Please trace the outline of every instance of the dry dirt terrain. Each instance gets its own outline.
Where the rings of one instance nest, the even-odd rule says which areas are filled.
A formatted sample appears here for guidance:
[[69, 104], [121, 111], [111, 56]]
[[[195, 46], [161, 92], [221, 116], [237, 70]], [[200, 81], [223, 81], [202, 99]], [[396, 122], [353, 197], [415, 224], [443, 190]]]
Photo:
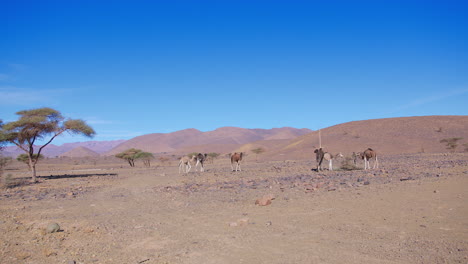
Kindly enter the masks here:
[[[296, 263], [468, 263], [468, 159], [466, 154], [416, 154], [406, 155], [380, 156], [380, 169], [345, 171], [311, 171], [315, 161], [285, 161], [257, 162], [250, 155], [242, 165], [242, 172], [232, 172], [227, 158], [206, 165], [205, 173], [191, 171], [187, 174], [179, 174], [176, 164], [161, 166], [129, 168], [123, 163], [54, 164], [49, 160], [39, 164], [40, 183], [0, 189], [0, 263], [239, 263], [291, 264]], [[23, 167], [11, 166], [3, 173], [17, 179], [29, 175]], [[48, 233], [46, 229], [51, 222], [61, 225], [59, 232]], [[255, 202], [265, 195], [265, 201], [265, 207]]]

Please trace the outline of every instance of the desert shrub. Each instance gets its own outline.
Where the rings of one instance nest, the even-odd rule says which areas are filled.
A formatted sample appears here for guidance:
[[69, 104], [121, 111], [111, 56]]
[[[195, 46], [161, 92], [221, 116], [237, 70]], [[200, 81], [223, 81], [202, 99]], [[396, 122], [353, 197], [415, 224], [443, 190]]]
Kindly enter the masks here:
[[448, 150], [455, 151], [455, 150], [458, 145], [457, 143], [458, 141], [464, 139], [459, 137], [455, 137], [453, 138], [448, 138], [440, 140], [440, 143], [442, 143], [446, 145], [446, 149]]
[[362, 168], [357, 167], [354, 163], [354, 159], [351, 157], [345, 157], [345, 158], [341, 164], [340, 169], [343, 170], [348, 171], [355, 170], [359, 170]]

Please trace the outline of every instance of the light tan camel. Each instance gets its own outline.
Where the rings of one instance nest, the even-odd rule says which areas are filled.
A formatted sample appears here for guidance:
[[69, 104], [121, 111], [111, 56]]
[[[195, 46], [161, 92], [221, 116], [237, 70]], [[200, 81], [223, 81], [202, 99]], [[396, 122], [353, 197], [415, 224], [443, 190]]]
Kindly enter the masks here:
[[333, 169], [333, 163], [332, 165], [333, 160], [337, 159], [335, 158], [340, 158], [345, 157], [341, 154], [343, 153], [339, 153], [335, 155], [333, 155], [327, 152], [325, 152], [323, 158], [324, 159], [328, 161], [329, 163], [329, 170], [332, 171]]
[[373, 168], [374, 169], [378, 168], [378, 163], [377, 152], [370, 148], [368, 148], [363, 152], [358, 154], [361, 158], [362, 159], [364, 160], [365, 170], [370, 169], [370, 159], [374, 158], [375, 160]]
[[[239, 168], [239, 171], [241, 171], [241, 167], [240, 164], [242, 160], [243, 153], [242, 152], [240, 153], [235, 153], [231, 155], [231, 165], [232, 171], [237, 171]], [[236, 163], [236, 169], [234, 170], [233, 164]]]
[[182, 169], [182, 172], [187, 173], [190, 171], [191, 167], [191, 162], [194, 162], [196, 158], [196, 156], [192, 156], [191, 158], [187, 156], [185, 156], [181, 158], [179, 162], [179, 173], [180, 175]]
[[207, 158], [207, 154], [205, 153], [206, 154], [197, 153], [199, 154], [195, 156], [196, 161], [195, 170], [197, 170], [197, 167], [200, 163], [201, 169], [200, 167], [200, 172], [204, 172], [204, 162], [205, 162]]

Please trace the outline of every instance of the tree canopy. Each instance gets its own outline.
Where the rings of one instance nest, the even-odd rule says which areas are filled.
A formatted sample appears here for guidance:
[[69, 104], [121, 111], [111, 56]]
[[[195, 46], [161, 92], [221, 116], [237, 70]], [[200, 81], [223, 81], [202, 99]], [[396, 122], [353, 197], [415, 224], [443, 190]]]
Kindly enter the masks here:
[[[39, 157], [43, 149], [48, 145], [57, 137], [61, 135], [65, 132], [82, 135], [88, 137], [94, 137], [95, 131], [85, 121], [78, 119], [65, 119], [60, 112], [54, 109], [45, 107], [36, 109], [19, 111], [15, 114], [20, 115], [19, 120], [3, 124], [0, 128], [0, 142], [14, 144], [24, 151], [28, 155], [29, 165], [32, 171], [32, 181], [36, 182], [36, 171], [35, 166], [39, 160], [33, 157]], [[39, 142], [45, 142], [43, 145], [35, 146]], [[37, 152], [34, 151], [37, 146]]]

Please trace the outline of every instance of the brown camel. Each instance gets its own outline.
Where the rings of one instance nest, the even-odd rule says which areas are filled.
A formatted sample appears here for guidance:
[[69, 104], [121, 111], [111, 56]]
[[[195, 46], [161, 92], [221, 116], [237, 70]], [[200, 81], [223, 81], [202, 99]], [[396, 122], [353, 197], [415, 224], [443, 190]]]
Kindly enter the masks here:
[[374, 164], [373, 169], [378, 168], [378, 163], [377, 152], [370, 148], [368, 148], [363, 152], [358, 154], [361, 158], [362, 159], [364, 160], [365, 170], [370, 169], [370, 159], [374, 158], [375, 160]]
[[204, 162], [205, 162], [207, 158], [207, 154], [205, 153], [206, 154], [197, 153], [199, 154], [195, 156], [196, 160], [195, 170], [197, 170], [197, 167], [199, 163], [201, 167], [200, 169], [200, 172], [203, 172], [204, 170]]
[[[241, 171], [241, 167], [240, 164], [242, 160], [243, 153], [242, 152], [240, 153], [235, 153], [231, 155], [231, 165], [232, 171], [237, 171], [237, 170]], [[234, 170], [233, 164], [236, 163], [236, 169]]]

